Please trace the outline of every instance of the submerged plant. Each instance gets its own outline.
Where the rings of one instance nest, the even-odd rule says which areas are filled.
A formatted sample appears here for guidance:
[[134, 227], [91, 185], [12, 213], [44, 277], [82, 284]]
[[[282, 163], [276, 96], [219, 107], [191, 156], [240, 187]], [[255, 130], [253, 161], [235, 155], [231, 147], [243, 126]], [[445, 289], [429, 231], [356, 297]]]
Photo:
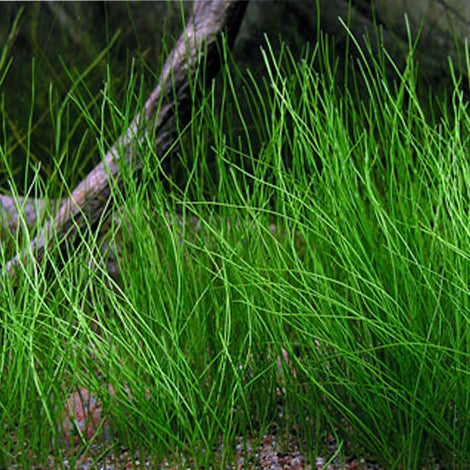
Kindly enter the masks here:
[[[468, 223], [469, 166], [466, 153], [470, 132], [470, 120], [459, 82], [455, 83], [449, 109], [436, 119], [439, 102], [429, 114], [417, 94], [415, 66], [411, 52], [405, 69], [400, 71], [386, 54], [378, 60], [366, 51], [354, 72], [349, 70], [350, 87], [339, 88], [326, 42], [295, 61], [286, 48], [279, 59], [267, 46], [265, 56], [267, 73], [264, 83], [227, 67], [193, 114], [190, 124], [180, 131], [177, 150], [170, 157], [179, 163], [177, 173], [162, 172], [161, 157], [147, 140], [140, 187], [136, 185], [132, 172], [124, 172], [123, 188], [113, 188], [111, 197], [122, 222], [108, 224], [107, 246], [119, 245], [119, 279], [111, 279], [100, 260], [103, 240], [92, 233], [79, 232], [79, 247], [64, 260], [54, 249], [44, 263], [21, 270], [16, 287], [5, 282], [0, 295], [1, 346], [0, 437], [3, 447], [0, 464], [30, 466], [49, 455], [49, 445], [58, 456], [63, 445], [60, 424], [68, 398], [82, 389], [101, 402], [102, 416], [92, 436], [77, 429], [76, 441], [83, 453], [112, 429], [111, 443], [146, 452], [156, 463], [169, 454], [182, 458], [190, 452], [198, 466], [223, 466], [232, 462], [235, 438], [256, 436], [275, 422], [287, 432], [295, 430], [306, 449], [324, 451], [322, 438], [332, 432], [350, 453], [368, 453], [387, 468], [421, 468], [433, 461], [456, 468], [466, 468], [469, 454], [469, 314]], [[101, 111], [112, 118], [117, 134], [128, 126], [134, 107], [143, 105], [137, 79], [121, 102], [104, 92]], [[254, 116], [241, 113], [241, 89]], [[29, 233], [15, 239], [16, 250], [27, 244]], [[103, 117], [87, 115], [90, 125]], [[385, 64], [395, 72], [394, 78], [384, 70]], [[281, 398], [283, 411], [280, 418], [277, 406]], [[44, 196], [53, 189], [43, 183]], [[360, 81], [367, 92], [358, 92]]]

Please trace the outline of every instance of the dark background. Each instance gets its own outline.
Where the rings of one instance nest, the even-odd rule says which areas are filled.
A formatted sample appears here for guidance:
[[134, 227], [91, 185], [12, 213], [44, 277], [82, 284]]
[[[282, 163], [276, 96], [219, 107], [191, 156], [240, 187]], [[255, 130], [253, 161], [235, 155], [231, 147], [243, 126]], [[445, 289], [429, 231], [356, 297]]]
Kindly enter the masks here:
[[[59, 137], [54, 116], [59, 112], [67, 94], [81, 76], [81, 84], [76, 90], [86, 98], [91, 113], [99, 115], [101, 92], [108, 76], [112, 77], [112, 92], [119, 103], [132, 67], [144, 77], [144, 88], [148, 93], [154, 88], [162, 61], [183, 28], [184, 21], [192, 7], [192, 2], [6, 2], [1, 4], [0, 27], [0, 44], [5, 46], [6, 59], [0, 72], [1, 78], [11, 60], [10, 66], [0, 90], [0, 110], [2, 118], [0, 140], [10, 172], [0, 166], [0, 190], [8, 192], [8, 181], [12, 176], [21, 191], [27, 188], [34, 177], [33, 172], [25, 172], [27, 157], [33, 165], [40, 165], [39, 174], [44, 179], [56, 177], [57, 171], [53, 163], [59, 159], [61, 166], [73, 167], [70, 187], [76, 185], [99, 160], [95, 136], [87, 131], [88, 126], [77, 107], [70, 104], [61, 111], [64, 121], [73, 130], [66, 145]], [[299, 55], [306, 44], [315, 45], [320, 28], [327, 35], [338, 56], [357, 53], [347, 40], [347, 34], [337, 19], [339, 15], [348, 23], [362, 44], [366, 33], [371, 35], [371, 44], [377, 45], [376, 31], [383, 36], [384, 43], [398, 63], [403, 63], [408, 42], [405, 24], [388, 21], [373, 7], [376, 2], [335, 0], [287, 0], [283, 1], [253, 1], [249, 6], [234, 49], [234, 59], [242, 71], [249, 68], [260, 81], [265, 76], [260, 47], [268, 38], [276, 50], [281, 42], [287, 43], [294, 55]], [[446, 59], [449, 54], [457, 64], [463, 60], [456, 39], [442, 34], [426, 34], [429, 28], [422, 28], [417, 57], [420, 61], [420, 77], [425, 95], [430, 90], [437, 95], [445, 92], [451, 82]], [[9, 37], [13, 23], [20, 14], [16, 35]], [[418, 35], [419, 24], [414, 26], [414, 36]]]

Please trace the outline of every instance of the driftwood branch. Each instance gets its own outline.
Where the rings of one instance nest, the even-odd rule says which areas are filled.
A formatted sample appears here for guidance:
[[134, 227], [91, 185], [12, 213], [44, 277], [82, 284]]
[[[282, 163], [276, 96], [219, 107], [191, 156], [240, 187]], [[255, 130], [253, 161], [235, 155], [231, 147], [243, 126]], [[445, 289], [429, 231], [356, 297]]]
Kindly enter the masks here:
[[[89, 226], [93, 227], [99, 220], [108, 203], [112, 185], [122, 182], [120, 171], [123, 162], [130, 165], [136, 170], [140, 169], [139, 149], [146, 138], [151, 137], [155, 143], [158, 154], [163, 156], [173, 145], [175, 111], [178, 111], [178, 118], [183, 125], [189, 121], [192, 101], [189, 87], [195, 78], [198, 67], [205, 66], [205, 73], [197, 76], [205, 77], [206, 83], [210, 82], [220, 68], [220, 40], [224, 32], [229, 45], [233, 44], [247, 4], [247, 0], [195, 0], [193, 14], [185, 30], [178, 40], [165, 63], [157, 85], [142, 109], [126, 131], [106, 154], [104, 158], [75, 189], [69, 198], [62, 202], [55, 216], [32, 241], [29, 251], [33, 252], [36, 260], [41, 261], [54, 232], [57, 236], [56, 240], [67, 240], [79, 230]], [[0, 219], [8, 220], [9, 228], [14, 231], [18, 223], [17, 202], [8, 196], [0, 196]], [[40, 200], [26, 200], [25, 205], [25, 221], [34, 224], [44, 202]], [[13, 276], [20, 264], [26, 262], [26, 253], [20, 253], [7, 263], [6, 270], [8, 275]]]

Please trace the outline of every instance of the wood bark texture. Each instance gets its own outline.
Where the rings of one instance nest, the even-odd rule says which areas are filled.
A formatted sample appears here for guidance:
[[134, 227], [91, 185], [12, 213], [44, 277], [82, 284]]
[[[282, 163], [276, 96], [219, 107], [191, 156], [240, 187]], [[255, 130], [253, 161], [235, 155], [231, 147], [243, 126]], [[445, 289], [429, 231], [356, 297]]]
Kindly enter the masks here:
[[[32, 252], [37, 261], [41, 261], [53, 233], [61, 240], [68, 240], [79, 230], [96, 225], [109, 202], [112, 185], [122, 182], [121, 168], [123, 163], [138, 171], [140, 167], [139, 150], [146, 139], [150, 138], [155, 144], [159, 156], [164, 155], [171, 147], [174, 141], [175, 125], [174, 118], [177, 111], [179, 121], [184, 125], [190, 120], [192, 100], [190, 87], [195, 79], [197, 70], [201, 67], [205, 67], [205, 72], [197, 77], [203, 77], [208, 85], [219, 69], [221, 62], [220, 41], [224, 32], [230, 47], [234, 43], [248, 0], [195, 0], [192, 16], [165, 63], [156, 87], [127, 130], [109, 150], [103, 159], [74, 190], [69, 198], [61, 202], [54, 219], [45, 224], [44, 228], [32, 241], [28, 252]], [[17, 230], [19, 221], [18, 210], [23, 202], [25, 223], [34, 225], [45, 202], [37, 199], [25, 200], [17, 200], [5, 195], [0, 195], [0, 224], [2, 218], [11, 231]], [[18, 254], [6, 264], [6, 274], [13, 277], [17, 269], [27, 258], [27, 252]]]

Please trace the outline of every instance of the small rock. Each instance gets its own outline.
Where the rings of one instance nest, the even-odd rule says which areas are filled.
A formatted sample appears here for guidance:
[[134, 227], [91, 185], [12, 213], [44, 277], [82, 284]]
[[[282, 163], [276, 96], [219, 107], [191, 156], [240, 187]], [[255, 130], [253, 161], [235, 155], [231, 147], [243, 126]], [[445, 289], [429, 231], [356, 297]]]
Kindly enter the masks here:
[[294, 458], [293, 458], [291, 462], [291, 466], [294, 467], [302, 466], [304, 464], [305, 460], [306, 459], [302, 456], [298, 456]]

